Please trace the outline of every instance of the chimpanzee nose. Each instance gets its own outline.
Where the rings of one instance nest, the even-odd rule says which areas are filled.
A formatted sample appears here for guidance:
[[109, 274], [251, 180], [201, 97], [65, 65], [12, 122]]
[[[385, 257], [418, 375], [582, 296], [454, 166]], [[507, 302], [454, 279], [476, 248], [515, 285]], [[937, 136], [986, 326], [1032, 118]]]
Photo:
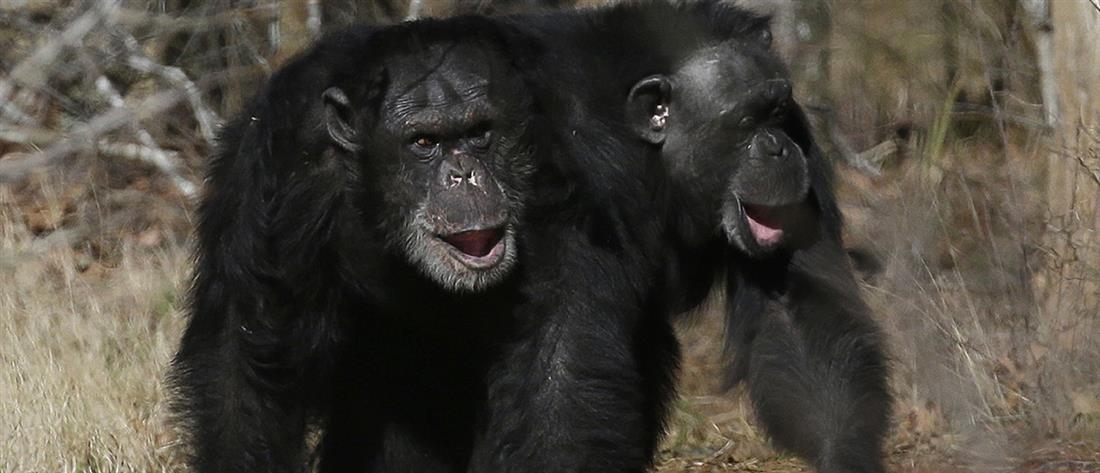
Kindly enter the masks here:
[[480, 167], [475, 158], [463, 155], [458, 155], [449, 157], [441, 162], [438, 174], [441, 179], [441, 183], [446, 187], [452, 187], [468, 183], [475, 186], [480, 185], [478, 171]]
[[786, 148], [780, 142], [776, 136], [768, 130], [764, 130], [757, 133], [753, 140], [753, 146], [756, 147], [763, 156], [771, 156], [779, 158], [786, 156]]

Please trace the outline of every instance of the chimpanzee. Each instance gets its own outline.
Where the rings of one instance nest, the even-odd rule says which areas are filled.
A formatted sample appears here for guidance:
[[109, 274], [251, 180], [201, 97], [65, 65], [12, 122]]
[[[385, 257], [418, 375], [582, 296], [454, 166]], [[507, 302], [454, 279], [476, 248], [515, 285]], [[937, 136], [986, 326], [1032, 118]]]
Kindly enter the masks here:
[[[695, 3], [673, 5], [660, 2], [631, 3], [596, 11], [513, 17], [505, 20], [547, 42], [551, 54], [533, 66], [544, 93], [556, 98], [559, 107], [550, 115], [565, 118], [550, 129], [583, 136], [591, 123], [612, 120], [607, 111], [619, 111], [633, 134], [659, 153], [673, 208], [654, 208], [671, 225], [662, 241], [668, 244], [671, 294], [680, 294], [680, 308], [694, 306], [709, 283], [715, 255], [725, 252], [728, 315], [727, 336], [732, 356], [729, 384], [744, 380], [766, 430], [778, 444], [812, 462], [820, 472], [884, 471], [881, 452], [891, 405], [882, 337], [862, 300], [841, 244], [841, 217], [832, 193], [831, 171], [811, 137], [807, 121], [791, 95], [791, 85], [781, 63], [770, 50], [771, 37], [767, 19], [711, 0]], [[709, 241], [729, 242], [717, 251]], [[581, 148], [574, 153], [599, 152]], [[622, 159], [641, 159], [644, 153]]]
[[[305, 471], [314, 460], [322, 471], [641, 471], [650, 462], [671, 390], [676, 343], [664, 312], [660, 259], [649, 252], [661, 247], [661, 222], [650, 215], [663, 201], [649, 162], [627, 160], [626, 130], [611, 122], [608, 134], [594, 133], [581, 149], [598, 152], [581, 155], [545, 128], [543, 110], [516, 67], [541, 55], [538, 45], [506, 27], [479, 17], [444, 21], [420, 21], [383, 28], [358, 28], [334, 35], [279, 71], [223, 134], [199, 212], [197, 261], [189, 322], [172, 368], [179, 412], [194, 452], [192, 464], [198, 472]], [[308, 432], [321, 429], [316, 456], [306, 449]]]
[[[726, 265], [728, 340], [734, 356], [729, 382], [745, 380], [760, 419], [777, 444], [809, 460], [820, 472], [884, 472], [881, 452], [891, 406], [882, 337], [863, 302], [840, 240], [841, 218], [832, 192], [829, 168], [813, 142], [805, 116], [791, 98], [791, 85], [777, 58], [767, 50], [771, 34], [762, 28], [750, 29], [744, 37], [699, 48], [667, 78], [669, 93], [657, 102], [665, 122], [664, 135], [653, 141], [667, 157], [698, 169], [711, 169], [727, 181], [722, 183], [697, 176], [686, 181], [695, 185], [684, 189], [720, 196], [721, 227], [731, 246]], [[652, 120], [653, 112], [637, 118]]]
[[[206, 191], [199, 212], [197, 261], [189, 322], [172, 369], [181, 412], [190, 433], [197, 472], [305, 471], [305, 436], [313, 419], [336, 415], [326, 408], [345, 393], [336, 380], [343, 368], [357, 369], [377, 387], [388, 390], [390, 363], [414, 372], [433, 354], [442, 355], [422, 374], [428, 390], [450, 385], [450, 377], [431, 378], [437, 372], [468, 370], [446, 350], [481, 350], [478, 327], [493, 326], [496, 306], [513, 306], [518, 224], [534, 163], [531, 100], [487, 23], [473, 20], [446, 27], [430, 23], [379, 31], [361, 27], [333, 35], [276, 74], [242, 114], [222, 134], [220, 150], [210, 166]], [[369, 350], [394, 350], [349, 367], [348, 352], [375, 340]], [[391, 389], [395, 397], [413, 388]]]

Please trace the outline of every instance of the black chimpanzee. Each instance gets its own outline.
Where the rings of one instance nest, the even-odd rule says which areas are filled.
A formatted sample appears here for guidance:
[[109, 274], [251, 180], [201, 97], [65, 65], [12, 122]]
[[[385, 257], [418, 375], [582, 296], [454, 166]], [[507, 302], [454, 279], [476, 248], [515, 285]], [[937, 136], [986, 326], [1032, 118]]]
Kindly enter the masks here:
[[192, 464], [198, 472], [294, 472], [309, 469], [306, 435], [314, 426], [322, 430], [317, 460], [321, 471], [642, 471], [650, 462], [671, 388], [676, 343], [663, 309], [660, 272], [661, 225], [651, 214], [663, 202], [651, 161], [629, 159], [619, 119], [585, 143], [583, 156], [541, 124], [543, 115], [511, 60], [525, 62], [541, 54], [520, 35], [482, 18], [424, 21], [377, 29], [354, 29], [331, 37], [278, 72], [223, 135], [200, 210], [198, 256], [189, 323], [173, 366], [179, 408], [194, 450]]
[[[771, 39], [767, 19], [711, 0], [675, 5], [658, 2], [631, 3], [597, 11], [516, 17], [506, 20], [549, 44], [550, 54], [533, 66], [546, 93], [559, 104], [551, 115], [564, 119], [550, 128], [585, 137], [589, 123], [612, 121], [617, 110], [636, 136], [659, 152], [674, 208], [653, 209], [672, 225], [663, 239], [674, 252], [669, 258], [671, 294], [679, 293], [682, 307], [696, 305], [708, 283], [717, 251], [709, 241], [729, 241], [725, 263], [728, 309], [727, 336], [734, 359], [728, 376], [731, 383], [745, 380], [764, 427], [779, 445], [811, 461], [820, 472], [884, 471], [881, 452], [891, 405], [882, 337], [861, 298], [840, 241], [841, 217], [832, 193], [831, 171], [814, 144], [805, 117], [791, 97], [791, 85], [779, 60], [769, 51]], [[581, 148], [575, 154], [600, 151]], [[641, 159], [644, 152], [623, 159]]]
[[[517, 228], [534, 162], [530, 128], [534, 115], [529, 95], [485, 21], [469, 21], [445, 28], [424, 24], [377, 32], [362, 28], [336, 34], [278, 72], [246, 110], [224, 131], [219, 152], [211, 164], [198, 227], [198, 257], [191, 297], [191, 317], [173, 366], [180, 406], [191, 435], [196, 470], [206, 472], [305, 471], [305, 436], [313, 418], [340, 416], [326, 408], [347, 395], [336, 379], [348, 368], [393, 396], [379, 402], [405, 402], [400, 397], [420, 389], [462, 398], [468, 386], [453, 382], [476, 364], [471, 353], [490, 350], [485, 341], [498, 331], [494, 313], [517, 297], [509, 277], [516, 267]], [[424, 385], [398, 387], [399, 365]], [[481, 378], [462, 378], [467, 385], [484, 382]], [[348, 360], [351, 352], [367, 354], [361, 359]], [[458, 411], [450, 419], [473, 413]]]
[[[811, 138], [806, 118], [791, 97], [791, 86], [779, 61], [768, 50], [770, 35], [765, 27], [748, 29], [740, 38], [708, 44], [696, 49], [672, 74], [643, 81], [643, 90], [668, 81], [656, 89], [670, 91], [656, 101], [666, 124], [661, 130], [647, 130], [652, 142], [681, 167], [712, 170], [719, 179], [708, 179], [704, 173], [687, 180], [690, 190], [721, 198], [721, 226], [731, 246], [727, 262], [728, 339], [735, 355], [729, 382], [745, 380], [760, 419], [777, 444], [807, 459], [821, 472], [884, 472], [881, 452], [891, 406], [882, 337], [862, 300], [840, 240], [841, 218], [832, 193], [830, 170]], [[652, 120], [652, 112], [636, 118]]]

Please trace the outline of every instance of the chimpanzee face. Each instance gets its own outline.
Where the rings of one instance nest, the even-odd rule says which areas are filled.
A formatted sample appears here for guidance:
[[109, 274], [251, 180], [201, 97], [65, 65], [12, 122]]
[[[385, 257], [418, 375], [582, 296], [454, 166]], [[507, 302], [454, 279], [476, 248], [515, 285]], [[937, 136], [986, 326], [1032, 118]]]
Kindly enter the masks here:
[[743, 37], [699, 48], [667, 76], [651, 76], [638, 83], [631, 92], [629, 112], [638, 116], [634, 120], [643, 137], [658, 145], [671, 176], [690, 200], [707, 209], [709, 217], [690, 233], [712, 234], [714, 228], [721, 228], [730, 242], [749, 255], [763, 255], [789, 241], [789, 233], [807, 223], [810, 180], [805, 151], [786, 132], [795, 124], [791, 115], [799, 113], [792, 99], [792, 88], [782, 65], [769, 50], [770, 34], [765, 29], [749, 32]]
[[530, 98], [495, 48], [479, 42], [443, 41], [420, 45], [418, 50], [385, 58], [369, 79], [373, 82], [353, 101], [339, 89], [330, 89], [330, 129], [336, 142], [357, 154], [363, 197], [359, 202], [360, 212], [380, 229], [388, 247], [442, 287], [456, 291], [479, 291], [504, 279], [514, 265], [517, 252], [516, 231], [523, 205], [522, 197], [532, 165], [526, 140]]

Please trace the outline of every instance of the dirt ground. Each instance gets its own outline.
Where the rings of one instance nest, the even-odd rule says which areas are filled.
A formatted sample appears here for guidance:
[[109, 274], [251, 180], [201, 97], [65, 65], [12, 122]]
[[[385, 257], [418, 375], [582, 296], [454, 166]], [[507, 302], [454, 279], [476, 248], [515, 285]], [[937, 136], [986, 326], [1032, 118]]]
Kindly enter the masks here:
[[[895, 473], [959, 473], [975, 471], [1026, 473], [1087, 473], [1100, 472], [1100, 443], [1050, 440], [1045, 443], [1023, 449], [1020, 458], [1004, 458], [984, 465], [968, 464], [955, 458], [945, 452], [927, 452], [923, 454], [907, 450], [910, 446], [896, 445], [888, 460], [888, 469]], [[752, 472], [791, 473], [812, 471], [804, 462], [789, 458], [736, 458], [719, 454], [717, 458], [694, 459], [672, 458], [661, 461], [656, 468], [657, 473], [690, 472], [710, 473], [725, 472]]]

